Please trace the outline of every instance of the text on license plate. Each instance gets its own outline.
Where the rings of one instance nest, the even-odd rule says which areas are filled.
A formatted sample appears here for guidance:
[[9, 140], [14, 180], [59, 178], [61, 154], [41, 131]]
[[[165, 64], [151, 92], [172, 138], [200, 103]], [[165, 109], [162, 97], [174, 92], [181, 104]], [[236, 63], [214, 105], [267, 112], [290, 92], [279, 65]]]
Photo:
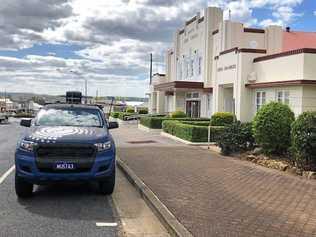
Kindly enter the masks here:
[[56, 163], [55, 165], [55, 169], [68, 170], [76, 169], [75, 168], [75, 164], [73, 163], [68, 163], [63, 162], [59, 163]]

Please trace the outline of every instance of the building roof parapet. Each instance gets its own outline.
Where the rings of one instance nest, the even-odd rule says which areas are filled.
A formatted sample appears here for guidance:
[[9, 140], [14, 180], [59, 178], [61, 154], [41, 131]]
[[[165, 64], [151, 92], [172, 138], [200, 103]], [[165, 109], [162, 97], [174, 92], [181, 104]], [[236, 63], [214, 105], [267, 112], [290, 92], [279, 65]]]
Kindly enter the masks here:
[[301, 48], [303, 49], [298, 49], [285, 52], [277, 53], [278, 54], [273, 54], [256, 58], [253, 61], [254, 63], [264, 61], [273, 59], [281, 57], [289, 56], [294, 55], [305, 53], [307, 53], [316, 54], [316, 48]]

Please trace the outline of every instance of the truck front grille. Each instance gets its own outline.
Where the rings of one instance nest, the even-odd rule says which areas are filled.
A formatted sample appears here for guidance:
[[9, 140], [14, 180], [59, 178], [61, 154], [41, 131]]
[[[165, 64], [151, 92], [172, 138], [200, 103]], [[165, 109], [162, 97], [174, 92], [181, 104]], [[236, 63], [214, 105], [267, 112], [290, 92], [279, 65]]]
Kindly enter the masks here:
[[[90, 145], [80, 144], [72, 145], [50, 144], [40, 145], [36, 150], [36, 165], [40, 172], [59, 173], [66, 173], [85, 172], [89, 172], [91, 169], [94, 163], [97, 151], [95, 145]], [[56, 162], [60, 162], [63, 161], [75, 163], [76, 169], [70, 171], [64, 170], [66, 171], [55, 170], [54, 166]]]

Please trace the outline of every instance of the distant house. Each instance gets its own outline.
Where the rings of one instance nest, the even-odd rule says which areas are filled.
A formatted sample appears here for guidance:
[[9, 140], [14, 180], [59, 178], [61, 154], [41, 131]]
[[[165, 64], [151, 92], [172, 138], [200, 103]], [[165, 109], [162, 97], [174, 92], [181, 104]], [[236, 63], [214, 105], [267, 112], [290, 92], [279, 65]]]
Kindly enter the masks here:
[[6, 98], [2, 97], [0, 99], [0, 108], [1, 110], [5, 110], [9, 112], [16, 112], [18, 110], [19, 106], [19, 104], [15, 102], [13, 102], [10, 98]]

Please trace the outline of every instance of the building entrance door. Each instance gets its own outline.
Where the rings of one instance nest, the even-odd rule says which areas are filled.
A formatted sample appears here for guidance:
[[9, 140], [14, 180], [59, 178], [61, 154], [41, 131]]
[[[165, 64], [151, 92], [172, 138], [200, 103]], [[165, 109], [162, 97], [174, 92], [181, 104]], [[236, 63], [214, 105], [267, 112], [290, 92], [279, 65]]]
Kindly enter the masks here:
[[186, 101], [186, 113], [188, 117], [196, 118], [200, 117], [200, 101]]

